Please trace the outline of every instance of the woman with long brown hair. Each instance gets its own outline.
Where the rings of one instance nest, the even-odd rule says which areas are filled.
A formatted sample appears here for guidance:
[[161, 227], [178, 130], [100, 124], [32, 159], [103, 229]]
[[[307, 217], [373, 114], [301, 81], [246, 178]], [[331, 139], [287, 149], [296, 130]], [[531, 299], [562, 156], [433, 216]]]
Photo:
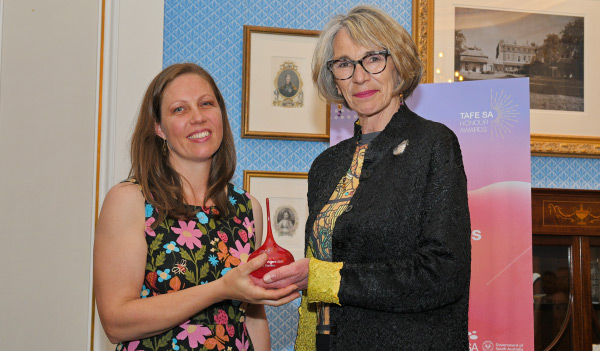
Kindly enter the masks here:
[[249, 274], [266, 263], [266, 254], [248, 262], [248, 256], [261, 241], [262, 215], [260, 205], [251, 195], [230, 183], [235, 167], [235, 150], [223, 97], [211, 76], [199, 66], [188, 63], [173, 65], [160, 72], [149, 85], [142, 103], [131, 143], [131, 170], [128, 180], [113, 187], [106, 196], [98, 222], [94, 250], [94, 284], [98, 310], [105, 332], [112, 342], [119, 343], [117, 350], [187, 350], [203, 347], [221, 350], [228, 347], [249, 350], [270, 350], [269, 331], [263, 304], [281, 305], [298, 297], [295, 285], [274, 291], [255, 286]]

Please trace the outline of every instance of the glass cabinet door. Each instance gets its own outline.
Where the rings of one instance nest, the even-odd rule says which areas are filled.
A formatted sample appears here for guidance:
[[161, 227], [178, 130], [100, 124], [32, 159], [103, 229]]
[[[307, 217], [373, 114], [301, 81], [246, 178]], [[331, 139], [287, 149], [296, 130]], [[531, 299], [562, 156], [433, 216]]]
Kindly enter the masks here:
[[537, 243], [534, 236], [533, 255], [533, 277], [534, 329], [535, 350], [558, 350], [562, 351], [571, 350], [572, 329], [571, 316], [573, 308], [570, 302], [572, 293], [571, 260], [571, 245], [558, 237], [551, 245]]
[[539, 189], [532, 189], [532, 234], [534, 310], [534, 332], [535, 350], [551, 351], [560, 350], [587, 351], [600, 351], [600, 190], [550, 189]]

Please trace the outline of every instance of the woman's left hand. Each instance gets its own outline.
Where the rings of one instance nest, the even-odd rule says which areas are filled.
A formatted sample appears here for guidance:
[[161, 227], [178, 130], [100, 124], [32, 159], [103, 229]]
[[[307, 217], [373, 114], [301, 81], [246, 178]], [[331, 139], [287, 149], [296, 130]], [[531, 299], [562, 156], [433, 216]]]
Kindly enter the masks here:
[[309, 260], [308, 258], [304, 258], [284, 266], [271, 271], [264, 275], [262, 280], [253, 278], [255, 284], [266, 289], [278, 289], [293, 285], [297, 286], [298, 291], [306, 289], [308, 284]]

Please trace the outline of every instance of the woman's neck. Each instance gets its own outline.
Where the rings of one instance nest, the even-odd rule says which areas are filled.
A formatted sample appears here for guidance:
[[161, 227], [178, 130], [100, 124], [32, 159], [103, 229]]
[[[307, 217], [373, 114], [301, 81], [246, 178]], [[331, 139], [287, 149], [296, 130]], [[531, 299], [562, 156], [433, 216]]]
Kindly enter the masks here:
[[179, 162], [172, 162], [172, 167], [179, 173], [182, 178], [182, 184], [184, 200], [188, 205], [204, 206], [206, 207], [214, 205], [210, 199], [206, 204], [205, 201], [205, 196], [208, 189], [208, 182], [212, 160], [204, 162], [185, 163]]
[[380, 111], [375, 114], [368, 116], [362, 115], [358, 115], [363, 134], [381, 131], [385, 128], [390, 121], [393, 115], [397, 112], [399, 108], [402, 100], [398, 97], [393, 99], [384, 109]]

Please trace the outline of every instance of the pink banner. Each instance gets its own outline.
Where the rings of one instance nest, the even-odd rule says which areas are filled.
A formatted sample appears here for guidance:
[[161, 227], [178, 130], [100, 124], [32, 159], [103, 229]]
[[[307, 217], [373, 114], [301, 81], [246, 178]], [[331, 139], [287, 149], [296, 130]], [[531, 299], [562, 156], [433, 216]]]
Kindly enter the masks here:
[[[444, 83], [420, 85], [406, 103], [409, 108], [423, 117], [443, 123], [454, 131], [460, 141], [468, 182], [468, 191], [472, 233], [472, 266], [469, 321], [470, 351], [525, 351], [534, 349], [533, 334], [533, 310], [531, 232], [531, 197], [529, 103], [529, 83], [527, 77], [518, 79], [486, 80], [457, 83]], [[331, 105], [331, 145], [352, 135], [352, 121], [356, 120], [356, 114], [337, 105]]]

